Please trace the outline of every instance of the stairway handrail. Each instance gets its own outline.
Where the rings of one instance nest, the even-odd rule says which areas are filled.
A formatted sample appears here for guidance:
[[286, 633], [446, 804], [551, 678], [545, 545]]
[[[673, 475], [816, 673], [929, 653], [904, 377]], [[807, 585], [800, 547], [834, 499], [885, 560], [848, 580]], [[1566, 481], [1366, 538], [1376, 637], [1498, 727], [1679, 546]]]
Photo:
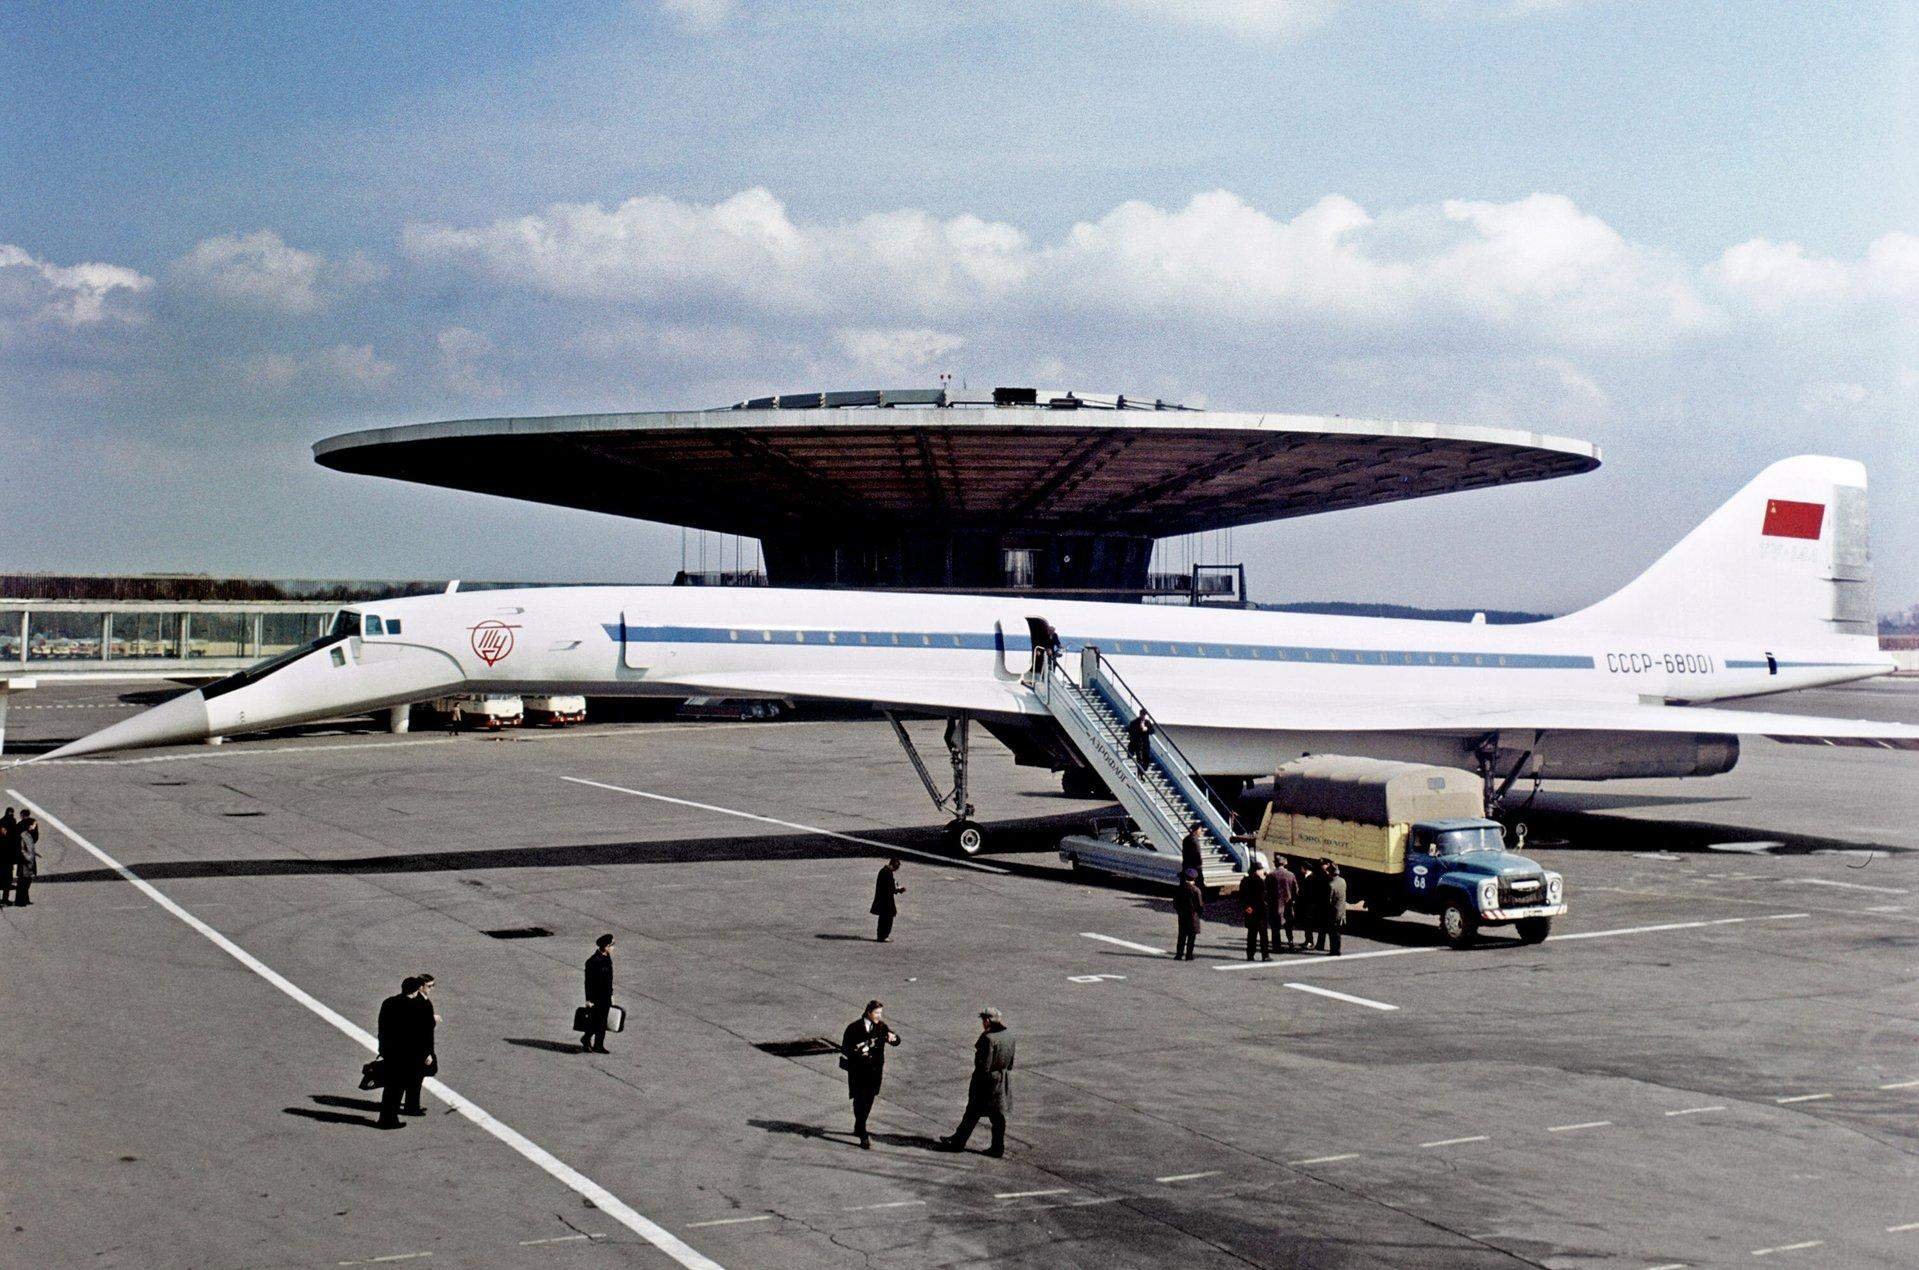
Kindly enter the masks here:
[[[1204, 801], [1197, 809], [1221, 844], [1233, 858], [1242, 872], [1248, 871], [1249, 859], [1246, 847], [1234, 840], [1233, 832], [1235, 816], [1167, 733], [1159, 728], [1155, 720], [1154, 730], [1148, 737], [1149, 752], [1200, 792]], [[1122, 699], [1121, 703], [1136, 714], [1152, 715], [1138, 695], [1117, 671], [1096, 644], [1081, 645], [1082, 673], [1083, 686], [1096, 691], [1107, 685]]]

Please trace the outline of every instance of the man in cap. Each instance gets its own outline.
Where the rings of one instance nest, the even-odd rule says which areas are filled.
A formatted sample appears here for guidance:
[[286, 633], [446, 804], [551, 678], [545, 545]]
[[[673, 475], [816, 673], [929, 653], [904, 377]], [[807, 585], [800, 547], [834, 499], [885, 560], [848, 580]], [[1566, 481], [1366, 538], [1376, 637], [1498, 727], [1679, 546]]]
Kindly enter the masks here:
[[1269, 904], [1268, 919], [1272, 942], [1278, 946], [1283, 936], [1285, 950], [1291, 950], [1294, 945], [1294, 910], [1298, 889], [1298, 879], [1288, 867], [1284, 857], [1276, 855], [1271, 869], [1267, 875], [1267, 892]]
[[873, 898], [869, 910], [877, 919], [876, 942], [888, 942], [897, 912], [896, 896], [903, 893], [905, 888], [897, 883], [896, 878], [902, 862], [899, 857], [891, 857], [878, 871], [875, 882]]
[[939, 1140], [948, 1151], [961, 1151], [981, 1117], [988, 1118], [993, 1138], [986, 1154], [995, 1158], [1003, 1157], [1006, 1118], [1010, 1105], [1010, 1071], [1014, 1065], [1015, 1045], [998, 1009], [989, 1005], [980, 1012], [981, 1034], [976, 1042], [974, 1069], [969, 1083], [967, 1104], [961, 1121], [953, 1134]]
[[584, 962], [584, 994], [588, 1010], [587, 1029], [581, 1034], [581, 1052], [608, 1053], [605, 1043], [609, 1012], [613, 1002], [613, 952], [616, 942], [614, 936], [608, 932], [596, 939], [596, 951]]

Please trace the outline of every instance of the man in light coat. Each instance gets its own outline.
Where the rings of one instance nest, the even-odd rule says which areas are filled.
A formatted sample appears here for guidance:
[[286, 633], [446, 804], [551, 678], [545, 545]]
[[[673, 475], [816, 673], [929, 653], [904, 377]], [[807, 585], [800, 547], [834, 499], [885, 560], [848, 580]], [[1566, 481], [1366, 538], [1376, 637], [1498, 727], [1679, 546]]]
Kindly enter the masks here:
[[991, 1146], [984, 1154], [996, 1158], [1003, 1156], [1006, 1119], [1010, 1106], [1010, 1071], [1014, 1065], [1015, 1045], [998, 1008], [988, 1006], [980, 1012], [981, 1034], [976, 1042], [974, 1069], [969, 1083], [967, 1104], [962, 1119], [953, 1134], [939, 1141], [949, 1151], [961, 1151], [981, 1117], [988, 1119], [992, 1134]]

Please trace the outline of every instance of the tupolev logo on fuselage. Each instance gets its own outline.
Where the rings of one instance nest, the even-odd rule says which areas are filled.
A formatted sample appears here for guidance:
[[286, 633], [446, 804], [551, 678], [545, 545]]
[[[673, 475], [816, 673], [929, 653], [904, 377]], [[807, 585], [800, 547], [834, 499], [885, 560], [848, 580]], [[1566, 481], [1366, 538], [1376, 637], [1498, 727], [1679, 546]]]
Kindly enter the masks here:
[[490, 668], [509, 655], [513, 651], [515, 640], [513, 632], [518, 627], [496, 620], [486, 620], [470, 628], [470, 643], [474, 653]]

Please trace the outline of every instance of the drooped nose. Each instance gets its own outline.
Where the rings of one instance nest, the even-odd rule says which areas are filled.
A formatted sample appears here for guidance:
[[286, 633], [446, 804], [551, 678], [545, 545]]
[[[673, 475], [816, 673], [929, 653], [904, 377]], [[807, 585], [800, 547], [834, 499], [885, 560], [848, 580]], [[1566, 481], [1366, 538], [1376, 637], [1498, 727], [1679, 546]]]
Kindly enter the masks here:
[[155, 706], [132, 718], [117, 722], [50, 752], [43, 759], [70, 758], [108, 751], [193, 742], [206, 739], [212, 732], [204, 695], [196, 689]]

